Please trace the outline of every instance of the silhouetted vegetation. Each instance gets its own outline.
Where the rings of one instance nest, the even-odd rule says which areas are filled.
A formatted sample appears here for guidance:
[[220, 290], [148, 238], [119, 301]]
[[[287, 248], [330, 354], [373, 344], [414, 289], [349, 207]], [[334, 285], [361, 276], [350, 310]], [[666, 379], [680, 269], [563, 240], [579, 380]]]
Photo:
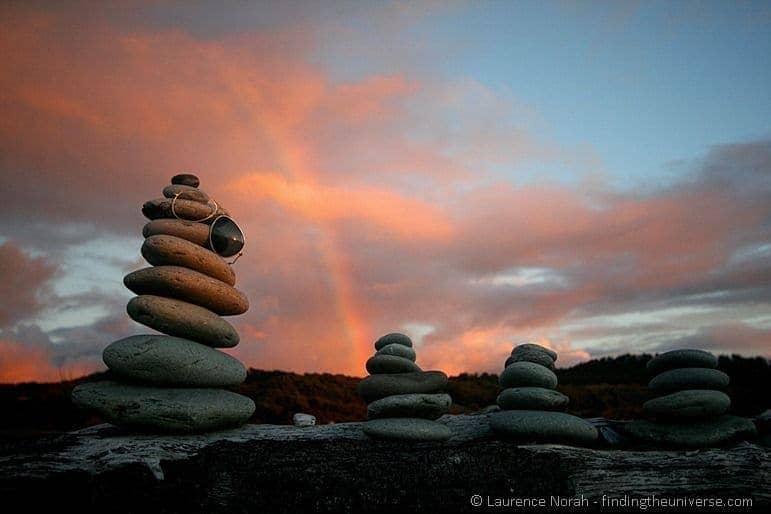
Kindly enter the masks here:
[[[251, 422], [260, 423], [289, 424], [294, 413], [305, 412], [316, 416], [318, 423], [324, 423], [363, 420], [366, 415], [366, 407], [356, 394], [359, 378], [323, 373], [298, 374], [279, 371], [267, 371], [250, 369], [245, 383], [235, 390], [252, 398], [258, 406]], [[569, 412], [584, 417], [602, 417], [616, 419], [641, 418], [641, 404], [651, 397], [645, 386], [650, 378], [645, 367], [651, 355], [623, 355], [618, 357], [598, 359], [556, 371], [560, 382], [558, 389], [570, 397]], [[99, 373], [76, 380], [59, 383], [0, 385], [0, 408], [4, 414], [0, 419], [0, 430], [6, 432], [41, 432], [70, 430], [104, 422], [95, 415], [75, 409], [70, 402], [70, 390], [79, 383], [107, 378], [110, 373]], [[719, 368], [731, 375], [731, 384], [727, 392], [732, 398], [732, 412], [744, 416], [755, 415], [771, 407], [771, 367], [765, 358], [748, 358], [735, 355], [720, 357]], [[448, 389], [454, 400], [451, 412], [459, 413], [476, 411], [494, 404], [500, 390], [496, 374], [464, 374], [450, 378]]]

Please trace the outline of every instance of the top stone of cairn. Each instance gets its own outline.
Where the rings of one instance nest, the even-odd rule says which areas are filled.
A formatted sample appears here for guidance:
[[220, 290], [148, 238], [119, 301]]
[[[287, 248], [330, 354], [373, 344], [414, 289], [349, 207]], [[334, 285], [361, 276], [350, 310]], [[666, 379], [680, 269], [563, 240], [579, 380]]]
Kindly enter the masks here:
[[187, 173], [182, 174], [178, 174], [173, 176], [170, 182], [175, 185], [184, 185], [194, 187], [198, 187], [200, 183], [199, 178], [195, 175]]

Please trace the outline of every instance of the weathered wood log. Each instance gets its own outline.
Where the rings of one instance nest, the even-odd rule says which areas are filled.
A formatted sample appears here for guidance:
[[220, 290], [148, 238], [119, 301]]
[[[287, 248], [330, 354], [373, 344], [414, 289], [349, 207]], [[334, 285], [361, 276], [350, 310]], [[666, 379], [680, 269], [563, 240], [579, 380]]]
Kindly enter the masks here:
[[[455, 434], [449, 442], [412, 444], [374, 441], [363, 435], [360, 422], [299, 428], [294, 426], [248, 425], [239, 429], [203, 435], [165, 436], [127, 434], [107, 424], [52, 438], [42, 439], [19, 446], [5, 445], [0, 452], [0, 496], [7, 502], [19, 501], [30, 508], [67, 499], [74, 508], [109, 512], [295, 512], [482, 511], [497, 503], [510, 511], [514, 502], [543, 502], [554, 510], [554, 500], [573, 508], [585, 501], [583, 510], [612, 510], [608, 502], [636, 498], [686, 498], [751, 499], [755, 508], [771, 505], [771, 450], [745, 441], [726, 448], [692, 451], [582, 448], [559, 445], [519, 445], [491, 438], [485, 415], [469, 416], [445, 416], [441, 419]], [[471, 502], [483, 502], [478, 509]]]

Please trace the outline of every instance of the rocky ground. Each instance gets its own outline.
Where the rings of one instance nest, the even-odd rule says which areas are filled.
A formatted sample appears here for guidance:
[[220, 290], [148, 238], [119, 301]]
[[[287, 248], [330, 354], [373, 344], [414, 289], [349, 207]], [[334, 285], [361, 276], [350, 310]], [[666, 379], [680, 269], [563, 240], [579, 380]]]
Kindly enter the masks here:
[[[629, 496], [752, 498], [755, 507], [771, 505], [771, 450], [751, 441], [738, 441], [722, 448], [702, 450], [670, 450], [635, 448], [622, 439], [609, 443], [622, 429], [602, 420], [591, 420], [606, 437], [592, 449], [558, 445], [520, 445], [491, 437], [487, 414], [468, 416], [444, 416], [439, 420], [453, 431], [448, 442], [409, 444], [370, 440], [363, 434], [360, 423], [344, 423], [301, 428], [283, 425], [247, 425], [238, 429], [201, 435], [129, 435], [107, 424], [61, 435], [41, 438], [3, 446], [0, 455], [0, 496], [7, 502], [21, 501], [30, 508], [77, 499], [80, 509], [104, 509], [111, 512], [265, 512], [462, 511], [489, 510], [488, 502], [507, 501], [512, 498], [544, 498], [567, 502], [586, 497], [589, 510], [600, 510], [603, 495], [618, 498]], [[473, 495], [481, 495], [482, 509], [472, 506]]]

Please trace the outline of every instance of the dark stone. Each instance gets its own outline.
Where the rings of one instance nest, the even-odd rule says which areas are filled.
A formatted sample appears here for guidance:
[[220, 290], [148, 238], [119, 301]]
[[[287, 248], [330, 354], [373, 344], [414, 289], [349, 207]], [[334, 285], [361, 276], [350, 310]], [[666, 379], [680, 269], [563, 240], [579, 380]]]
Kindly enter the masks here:
[[525, 410], [562, 410], [569, 404], [569, 398], [565, 395], [555, 390], [537, 387], [518, 387], [504, 389], [499, 395], [497, 399], [497, 404], [504, 410], [518, 409]]
[[184, 185], [197, 188], [200, 184], [200, 179], [195, 175], [186, 173], [184, 174], [177, 174], [171, 178], [171, 183], [174, 184]]
[[559, 358], [557, 352], [543, 346], [539, 345], [535, 343], [524, 343], [514, 347], [512, 351], [512, 355], [519, 351], [526, 350], [532, 350], [539, 351], [545, 353], [550, 356], [553, 361], [555, 361]]
[[366, 368], [369, 373], [374, 374], [400, 373], [417, 372], [421, 371], [420, 367], [412, 361], [406, 358], [392, 355], [383, 355], [376, 354], [366, 361]]
[[195, 201], [206, 204], [212, 200], [211, 199], [208, 194], [194, 187], [183, 185], [178, 185], [172, 184], [164, 188], [162, 192], [165, 198], [175, 198]]
[[506, 367], [515, 362], [530, 362], [538, 364], [552, 370], [554, 369], [554, 361], [549, 354], [537, 349], [517, 347], [506, 361], [504, 366]]
[[712, 354], [703, 350], [691, 349], [680, 349], [658, 354], [647, 363], [647, 370], [652, 374], [658, 374], [671, 369], [695, 367], [698, 368], [716, 368], [719, 360]]
[[406, 358], [414, 362], [416, 359], [416, 353], [414, 349], [410, 347], [400, 344], [390, 344], [383, 347], [377, 351], [376, 355], [391, 355]]
[[[220, 215], [228, 215], [228, 212], [220, 206], [214, 207], [214, 204], [206, 204], [192, 200], [178, 199], [174, 202], [170, 199], [166, 198], [159, 198], [145, 202], [142, 208], [142, 212], [149, 220], [162, 219], [183, 219], [191, 221], [201, 222], [209, 224]], [[172, 203], [174, 208], [172, 211]]]
[[440, 371], [423, 371], [421, 372], [372, 375], [363, 379], [358, 386], [358, 391], [363, 400], [367, 403], [392, 395], [420, 393], [439, 393], [447, 386], [447, 375]]
[[597, 440], [598, 434], [597, 429], [591, 424], [581, 418], [561, 412], [557, 412], [526, 410], [506, 410], [491, 415], [490, 424], [493, 431], [498, 435], [505, 438], [523, 442], [554, 443], [564, 443], [582, 445], [592, 444]]
[[713, 420], [679, 423], [662, 423], [643, 420], [637, 420], [627, 424], [625, 428], [626, 432], [636, 439], [650, 444], [677, 447], [700, 448], [720, 445], [732, 440], [755, 437], [756, 431], [755, 427], [749, 419], [727, 415]]
[[409, 347], [413, 346], [411, 339], [407, 336], [403, 334], [399, 333], [389, 333], [379, 338], [375, 343], [375, 349], [380, 350], [386, 346], [392, 344], [398, 344]]
[[551, 370], [541, 365], [529, 362], [515, 362], [506, 367], [499, 377], [499, 383], [503, 388], [522, 387], [540, 387], [550, 389], [554, 389], [557, 385], [557, 377]]
[[418, 418], [434, 420], [447, 413], [452, 403], [451, 397], [447, 394], [405, 394], [388, 396], [373, 402], [368, 405], [367, 413], [368, 419], [372, 419], [392, 417], [407, 418]]
[[649, 382], [648, 387], [650, 390], [658, 392], [669, 392], [681, 390], [708, 389], [723, 389], [727, 387], [729, 383], [729, 376], [725, 373], [716, 369], [706, 368], [677, 368], [662, 373], [656, 376]]
[[646, 415], [657, 418], [676, 419], [702, 419], [719, 416], [727, 412], [731, 402], [729, 397], [723, 392], [711, 390], [684, 390], [649, 400], [643, 404], [643, 410]]

